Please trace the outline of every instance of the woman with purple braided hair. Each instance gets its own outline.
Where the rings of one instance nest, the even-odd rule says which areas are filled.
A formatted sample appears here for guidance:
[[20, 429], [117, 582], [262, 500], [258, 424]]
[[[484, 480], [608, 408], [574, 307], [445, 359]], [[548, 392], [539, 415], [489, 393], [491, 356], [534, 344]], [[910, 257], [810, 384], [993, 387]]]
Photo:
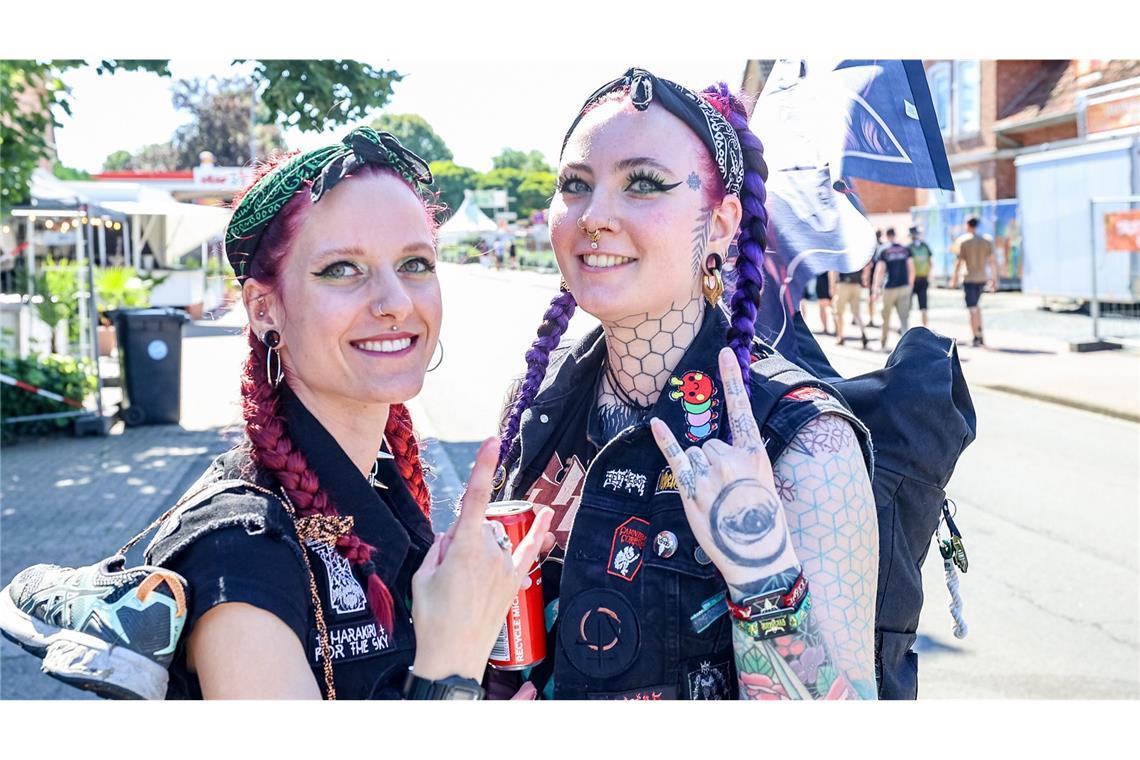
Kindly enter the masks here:
[[[527, 354], [528, 371], [507, 396], [495, 498], [522, 498], [554, 509], [555, 546], [542, 567], [550, 655], [523, 676], [546, 698], [688, 699], [875, 698], [874, 629], [878, 529], [870, 482], [870, 441], [866, 429], [825, 383], [783, 394], [753, 364], [775, 351], [755, 338], [768, 224], [763, 144], [748, 128], [746, 107], [722, 83], [698, 93], [639, 69], [631, 69], [590, 96], [565, 137], [550, 215], [551, 238], [564, 282]], [[602, 324], [572, 347], [559, 348], [560, 339], [579, 306]], [[494, 674], [503, 687], [517, 687], [519, 675]], [[731, 295], [724, 297], [723, 270], [731, 267]]]

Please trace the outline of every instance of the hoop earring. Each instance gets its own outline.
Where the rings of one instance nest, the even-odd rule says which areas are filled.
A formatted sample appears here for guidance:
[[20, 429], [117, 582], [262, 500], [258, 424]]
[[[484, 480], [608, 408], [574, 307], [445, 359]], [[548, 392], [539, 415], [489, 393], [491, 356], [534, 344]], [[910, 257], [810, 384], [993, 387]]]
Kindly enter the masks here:
[[[283, 377], [283, 363], [280, 356], [280, 335], [278, 331], [271, 329], [265, 332], [262, 338], [263, 343], [267, 349], [266, 364], [267, 378], [267, 382], [274, 387], [278, 386]], [[275, 358], [276, 360], [276, 372], [273, 368]]]
[[444, 353], [444, 349], [441, 338], [440, 340], [437, 340], [437, 345], [439, 349], [439, 358], [435, 365], [428, 368], [425, 372], [431, 372], [438, 368], [442, 364]]
[[714, 252], [707, 255], [703, 266], [702, 289], [704, 297], [710, 306], [715, 306], [725, 290], [721, 273], [721, 268], [723, 264], [723, 260], [719, 253]]
[[600, 231], [596, 229], [592, 231], [588, 230], [582, 217], [577, 220], [577, 226], [590, 238], [590, 248], [597, 251], [600, 237]]

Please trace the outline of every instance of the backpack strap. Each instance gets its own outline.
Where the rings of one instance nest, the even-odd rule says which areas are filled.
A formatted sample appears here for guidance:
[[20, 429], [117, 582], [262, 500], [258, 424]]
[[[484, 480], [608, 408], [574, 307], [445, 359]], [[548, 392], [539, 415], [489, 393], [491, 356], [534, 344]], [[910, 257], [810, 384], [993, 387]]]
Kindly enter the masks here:
[[834, 414], [848, 421], [854, 429], [861, 446], [869, 473], [873, 472], [873, 459], [869, 430], [854, 414], [844, 398], [833, 386], [787, 360], [777, 353], [770, 351], [760, 354], [751, 366], [752, 374], [752, 408], [759, 425], [769, 458], [773, 463], [781, 456], [801, 429], [812, 420], [824, 414]]

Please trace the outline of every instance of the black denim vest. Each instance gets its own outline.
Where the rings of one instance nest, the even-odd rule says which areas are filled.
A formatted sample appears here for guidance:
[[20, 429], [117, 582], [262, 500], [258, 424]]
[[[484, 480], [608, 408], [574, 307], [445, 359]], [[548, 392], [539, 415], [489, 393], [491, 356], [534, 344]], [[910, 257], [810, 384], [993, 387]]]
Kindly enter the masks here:
[[[738, 694], [730, 618], [724, 612], [725, 581], [696, 541], [687, 521], [678, 491], [646, 422], [626, 429], [604, 444], [588, 464], [561, 571], [557, 605], [548, 607], [548, 662], [533, 671], [539, 681], [552, 667], [554, 699], [734, 699]], [[571, 455], [566, 428], [584, 428], [580, 415], [590, 413], [606, 347], [600, 327], [569, 349], [555, 355], [533, 406], [522, 414], [516, 455], [507, 465], [507, 481], [498, 499], [525, 498], [556, 453], [563, 462]], [[716, 355], [726, 343], [727, 319], [719, 309], [708, 308], [701, 327], [672, 375], [682, 384], [670, 384], [650, 412], [667, 424], [683, 447], [697, 445], [710, 438], [727, 439], [729, 431]], [[872, 466], [869, 433], [835, 393], [808, 393], [795, 398], [773, 398], [763, 378], [753, 371], [749, 379], [754, 410], [761, 410], [762, 432], [770, 458], [775, 461], [804, 425], [822, 414], [837, 414], [852, 423], [870, 470]], [[773, 351], [757, 342], [754, 354]], [[818, 381], [812, 385], [827, 392], [830, 386]], [[540, 694], [546, 684], [535, 682]]]
[[[363, 592], [365, 579], [333, 551], [310, 543], [306, 550], [324, 612], [324, 620], [329, 634], [338, 698], [400, 699], [406, 673], [415, 658], [415, 639], [411, 616], [411, 579], [433, 539], [432, 529], [390, 460], [382, 460], [378, 478], [389, 487], [379, 499], [336, 442], [286, 386], [282, 385], [282, 407], [293, 443], [301, 449], [340, 514], [354, 517], [356, 535], [377, 548], [373, 563], [394, 598], [393, 630], [382, 631]], [[218, 457], [187, 493], [207, 489], [168, 517], [146, 549], [147, 563], [165, 566], [195, 541], [215, 530], [241, 525], [249, 533], [279, 538], [301, 558], [301, 549], [293, 522], [279, 498], [280, 490], [274, 477], [254, 465], [248, 455], [247, 442]], [[296, 589], [309, 609], [309, 630], [304, 650], [323, 693], [324, 678], [315, 612], [308, 587]], [[181, 682], [174, 667], [168, 698], [195, 696], [196, 684]], [[275, 493], [274, 497], [233, 483], [240, 479]], [[175, 659], [184, 658], [187, 638], [184, 634]]]

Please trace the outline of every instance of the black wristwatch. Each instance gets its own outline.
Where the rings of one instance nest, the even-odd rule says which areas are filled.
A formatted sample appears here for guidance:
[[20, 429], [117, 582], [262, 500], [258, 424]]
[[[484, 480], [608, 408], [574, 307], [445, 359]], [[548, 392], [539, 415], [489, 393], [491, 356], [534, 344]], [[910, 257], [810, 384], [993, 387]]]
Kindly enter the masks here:
[[439, 680], [431, 680], [417, 676], [410, 667], [403, 688], [404, 698], [410, 700], [482, 700], [486, 692], [476, 680], [462, 677], [455, 675]]

